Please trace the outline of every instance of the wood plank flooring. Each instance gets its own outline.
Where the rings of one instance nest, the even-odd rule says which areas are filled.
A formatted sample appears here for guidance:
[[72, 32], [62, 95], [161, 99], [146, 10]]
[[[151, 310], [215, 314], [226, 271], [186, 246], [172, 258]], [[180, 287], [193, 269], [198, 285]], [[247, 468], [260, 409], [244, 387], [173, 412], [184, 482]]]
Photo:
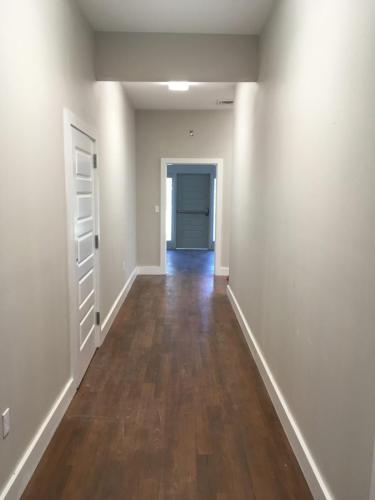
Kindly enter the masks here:
[[181, 274], [191, 273], [189, 274], [212, 275], [214, 272], [214, 251], [210, 250], [202, 250], [198, 251], [194, 250], [168, 250], [167, 255], [167, 273], [175, 275], [177, 273]]
[[253, 500], [312, 499], [311, 495], [246, 345], [226, 295], [226, 280], [204, 273], [186, 272], [192, 262], [183, 264], [180, 255], [169, 267], [174, 276], [141, 276], [137, 278], [103, 345], [97, 352], [82, 383], [22, 498], [26, 500], [121, 500]]

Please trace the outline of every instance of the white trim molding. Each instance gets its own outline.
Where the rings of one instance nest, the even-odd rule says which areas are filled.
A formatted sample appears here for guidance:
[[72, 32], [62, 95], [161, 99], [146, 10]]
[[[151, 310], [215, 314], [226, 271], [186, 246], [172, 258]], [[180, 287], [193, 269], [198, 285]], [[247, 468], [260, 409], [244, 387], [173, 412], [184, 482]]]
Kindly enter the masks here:
[[229, 267], [225, 267], [221, 266], [215, 271], [215, 275], [220, 276], [229, 276]]
[[258, 368], [282, 425], [298, 461], [315, 500], [335, 500], [323, 476], [318, 467], [298, 425], [274, 377], [258, 343], [249, 326], [237, 300], [229, 284], [227, 290], [227, 294], [249, 348]]
[[46, 417], [32, 439], [5, 486], [0, 493], [0, 500], [18, 500], [24, 491], [56, 430], [64, 415], [75, 393], [75, 387], [73, 378], [70, 378], [49, 411]]
[[223, 159], [217, 158], [161, 158], [160, 193], [160, 268], [161, 272], [157, 274], [166, 274], [166, 195], [166, 187], [167, 169], [168, 165], [177, 165], [179, 164], [197, 166], [195, 165], [216, 165], [216, 212], [215, 229], [216, 233], [215, 238], [215, 275], [226, 275], [222, 273], [222, 258], [222, 231], [223, 209], [223, 171], [224, 163]]
[[141, 275], [163, 275], [166, 273], [166, 269], [161, 267], [162, 266], [139, 266], [138, 269], [138, 274]]
[[123, 288], [115, 300], [109, 312], [103, 322], [101, 326], [101, 333], [100, 344], [102, 344], [106, 337], [113, 323], [131, 288], [137, 276], [138, 272], [137, 268], [134, 268]]

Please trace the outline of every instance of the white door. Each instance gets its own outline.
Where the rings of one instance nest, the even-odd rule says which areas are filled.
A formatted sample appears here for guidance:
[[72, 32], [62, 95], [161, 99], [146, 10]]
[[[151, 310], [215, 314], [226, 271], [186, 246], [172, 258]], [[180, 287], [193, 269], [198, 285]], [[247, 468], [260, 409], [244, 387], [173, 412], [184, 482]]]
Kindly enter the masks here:
[[73, 208], [75, 243], [75, 287], [77, 295], [76, 300], [76, 364], [75, 371], [77, 386], [81, 381], [97, 347], [96, 336], [96, 294], [95, 285], [96, 281], [95, 264], [97, 260], [95, 255], [96, 231], [97, 226], [94, 172], [94, 141], [86, 135], [73, 127], [71, 127], [72, 134], [73, 170]]

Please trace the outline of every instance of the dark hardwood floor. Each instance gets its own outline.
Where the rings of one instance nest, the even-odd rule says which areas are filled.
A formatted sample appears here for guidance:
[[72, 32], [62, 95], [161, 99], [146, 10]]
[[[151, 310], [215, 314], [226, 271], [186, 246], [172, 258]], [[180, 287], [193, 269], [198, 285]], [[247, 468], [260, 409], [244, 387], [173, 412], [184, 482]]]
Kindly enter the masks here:
[[246, 345], [226, 295], [226, 278], [215, 278], [208, 272], [200, 274], [193, 263], [199, 261], [194, 254], [189, 263], [178, 265], [172, 276], [138, 276], [125, 303], [121, 309], [102, 348], [98, 350], [81, 385], [23, 496], [23, 500], [95, 500], [168, 500], [253, 500], [312, 499], [311, 495]]

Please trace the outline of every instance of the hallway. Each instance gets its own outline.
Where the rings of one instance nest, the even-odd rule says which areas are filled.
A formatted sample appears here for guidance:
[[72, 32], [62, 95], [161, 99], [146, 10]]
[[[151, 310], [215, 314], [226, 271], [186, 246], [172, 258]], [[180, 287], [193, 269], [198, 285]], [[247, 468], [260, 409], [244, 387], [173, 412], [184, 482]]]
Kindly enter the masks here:
[[0, 0], [1, 136], [0, 230], [1, 234], [0, 285], [0, 500], [347, 500], [375, 500], [375, 334], [375, 189], [375, 57], [375, 2], [344, 0], [190, 0]]
[[[312, 498], [246, 345], [226, 295], [226, 278], [186, 272], [186, 267], [194, 268], [198, 256], [184, 255], [185, 269], [167, 277], [139, 276], [120, 311], [102, 348], [98, 350], [81, 385], [22, 498], [26, 500], [68, 499], [73, 500], [113, 499], [146, 500], [162, 499], [273, 500], [289, 499], [302, 500]], [[200, 252], [200, 267], [204, 268], [207, 252]]]

